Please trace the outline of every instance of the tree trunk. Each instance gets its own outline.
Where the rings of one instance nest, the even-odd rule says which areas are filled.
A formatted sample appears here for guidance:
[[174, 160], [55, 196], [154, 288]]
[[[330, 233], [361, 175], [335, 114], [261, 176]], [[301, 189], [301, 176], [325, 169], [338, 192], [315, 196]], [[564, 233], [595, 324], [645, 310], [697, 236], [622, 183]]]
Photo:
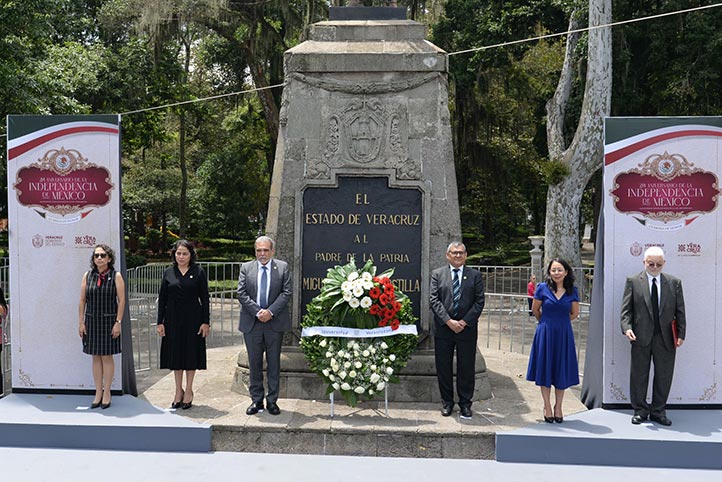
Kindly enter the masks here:
[[179, 205], [179, 236], [184, 239], [186, 235], [187, 215], [187, 192], [188, 178], [186, 154], [186, 123], [185, 112], [181, 109], [179, 121], [179, 156], [181, 176], [181, 181]]
[[[574, 266], [581, 266], [579, 227], [579, 210], [583, 192], [591, 176], [603, 164], [603, 120], [610, 112], [612, 72], [611, 27], [589, 30], [587, 70], [585, 89], [580, 118], [573, 140], [566, 150], [560, 152], [558, 146], [562, 146], [563, 117], [569, 97], [563, 92], [568, 83], [568, 69], [573, 68], [572, 63], [565, 60], [557, 91], [563, 91], [547, 103], [547, 112], [551, 126], [548, 131], [551, 161], [561, 162], [568, 168], [569, 174], [560, 182], [550, 186], [547, 195], [547, 204], [545, 238], [545, 265], [553, 257], [563, 257]], [[589, 0], [589, 26], [611, 23], [611, 0]], [[572, 49], [567, 49], [566, 56], [573, 54]], [[575, 41], [571, 35], [567, 42]]]

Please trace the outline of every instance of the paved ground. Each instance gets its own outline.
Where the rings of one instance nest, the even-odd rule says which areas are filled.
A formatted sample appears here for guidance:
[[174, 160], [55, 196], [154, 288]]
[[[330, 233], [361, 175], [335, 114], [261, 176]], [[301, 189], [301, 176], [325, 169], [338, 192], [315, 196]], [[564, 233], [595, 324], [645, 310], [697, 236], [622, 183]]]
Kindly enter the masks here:
[[[384, 415], [383, 402], [363, 402], [355, 408], [348, 407], [343, 400], [335, 403], [335, 417], [331, 418], [329, 400], [311, 400], [279, 399], [282, 414], [274, 417], [267, 413], [251, 416], [244, 414], [251, 399], [230, 390], [239, 347], [225, 347], [208, 350], [208, 370], [197, 372], [193, 407], [188, 411], [179, 410], [180, 415], [193, 420], [225, 428], [242, 427], [259, 429], [320, 430], [338, 431], [349, 430], [366, 430], [373, 433], [384, 432], [412, 431], [422, 434], [489, 434], [541, 422], [543, 404], [538, 387], [524, 379], [528, 356], [508, 352], [482, 349], [486, 362], [493, 395], [492, 399], [476, 402], [473, 407], [474, 415], [473, 420], [460, 420], [456, 411], [453, 417], [441, 417], [438, 404], [422, 403], [389, 403], [389, 416]], [[139, 375], [138, 384], [140, 396], [158, 407], [169, 407], [174, 393], [173, 375], [147, 372]], [[564, 405], [565, 415], [587, 410], [578, 399], [578, 389], [568, 390]]]

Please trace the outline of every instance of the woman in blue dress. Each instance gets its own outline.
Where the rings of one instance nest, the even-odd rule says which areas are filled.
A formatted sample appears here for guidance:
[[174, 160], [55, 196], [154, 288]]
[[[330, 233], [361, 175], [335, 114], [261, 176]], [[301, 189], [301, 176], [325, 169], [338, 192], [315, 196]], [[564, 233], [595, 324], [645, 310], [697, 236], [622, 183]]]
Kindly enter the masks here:
[[[550, 423], [563, 423], [562, 404], [566, 388], [579, 384], [578, 363], [571, 321], [577, 318], [579, 313], [579, 299], [577, 289], [574, 285], [574, 278], [570, 265], [562, 259], [554, 258], [547, 267], [547, 280], [537, 285], [531, 310], [538, 321], [531, 350], [526, 379], [540, 386], [544, 405], [544, 421]], [[551, 404], [551, 389], [554, 385], [555, 403], [553, 410]]]

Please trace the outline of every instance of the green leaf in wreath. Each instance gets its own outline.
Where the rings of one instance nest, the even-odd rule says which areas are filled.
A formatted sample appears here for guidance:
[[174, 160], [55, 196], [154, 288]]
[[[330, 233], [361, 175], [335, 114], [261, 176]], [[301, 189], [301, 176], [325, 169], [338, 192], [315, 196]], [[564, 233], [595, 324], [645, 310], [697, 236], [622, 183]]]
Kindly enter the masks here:
[[386, 277], [390, 278], [393, 276], [395, 269], [393, 268], [389, 268], [378, 276], [379, 278], [383, 278]]

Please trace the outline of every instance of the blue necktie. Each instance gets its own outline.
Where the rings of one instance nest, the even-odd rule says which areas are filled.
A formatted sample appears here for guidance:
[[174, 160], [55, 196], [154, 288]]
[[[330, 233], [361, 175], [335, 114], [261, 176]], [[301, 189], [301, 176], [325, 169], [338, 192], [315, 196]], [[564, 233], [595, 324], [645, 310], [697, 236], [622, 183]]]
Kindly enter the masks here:
[[453, 290], [453, 312], [454, 318], [458, 316], [459, 305], [460, 299], [460, 289], [459, 268], [453, 269], [454, 275], [452, 286]]
[[260, 293], [260, 306], [264, 309], [268, 307], [267, 292], [267, 288], [268, 276], [267, 267], [262, 265], [262, 271]]

